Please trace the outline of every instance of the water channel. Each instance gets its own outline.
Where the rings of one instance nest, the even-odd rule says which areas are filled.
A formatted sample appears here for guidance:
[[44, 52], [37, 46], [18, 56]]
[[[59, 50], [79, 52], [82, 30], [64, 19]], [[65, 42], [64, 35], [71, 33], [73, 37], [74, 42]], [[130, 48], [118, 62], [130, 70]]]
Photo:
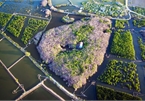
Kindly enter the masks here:
[[[38, 74], [45, 75], [26, 57], [23, 59], [17, 64], [13, 67], [12, 67], [10, 71], [17, 77], [20, 83], [24, 84], [25, 89], [28, 90], [33, 86], [40, 82], [39, 81], [37, 77]], [[18, 97], [22, 92], [21, 91], [14, 95], [13, 93], [12, 95], [12, 91], [17, 88], [17, 84], [14, 81], [8, 74], [1, 64], [0, 65], [0, 80], [1, 84], [0, 89], [1, 96], [0, 97], [1, 100], [5, 99], [6, 100], [10, 99], [14, 99]], [[22, 52], [21, 52], [5, 39], [0, 42], [0, 60], [2, 60], [7, 67], [8, 67], [18, 59], [24, 55]], [[76, 95], [80, 96], [80, 92], [82, 91], [89, 86], [91, 87], [85, 92], [85, 95], [87, 95], [87, 98], [84, 97], [84, 99], [91, 100], [96, 100], [96, 85], [94, 85], [90, 86], [91, 82], [91, 81], [95, 80], [96, 82], [96, 79], [104, 70], [109, 60], [115, 59], [120, 60], [127, 61], [129, 62], [130, 60], [119, 58], [118, 58], [115, 56], [111, 55], [109, 59], [105, 57], [103, 62], [101, 66], [99, 66], [98, 70], [99, 71], [90, 78], [89, 79], [87, 84], [75, 92]], [[40, 87], [30, 94], [23, 99], [26, 100], [59, 100], [44, 89], [43, 87]], [[56, 12], [52, 12], [52, 19], [46, 30], [48, 30], [51, 28], [57, 27], [61, 25], [64, 25], [64, 23], [62, 23], [61, 19], [65, 14], [58, 13]], [[62, 97], [67, 100], [68, 100], [72, 99], [67, 96], [53, 84], [47, 80], [45, 83], [47, 86], [53, 90]], [[144, 75], [143, 74], [142, 68], [145, 63], [141, 64], [138, 63], [138, 68], [139, 76], [141, 84], [141, 88], [143, 89], [142, 93], [145, 93], [145, 86], [144, 88], [145, 82], [143, 78]], [[40, 58], [39, 54], [36, 49], [36, 45], [32, 44], [27, 48], [26, 48], [36, 60], [39, 60]], [[138, 36], [142, 37], [138, 34], [132, 33], [134, 41], [134, 45], [136, 53], [136, 57], [138, 57], [138, 59], [141, 59], [140, 52], [140, 50], [137, 43], [137, 38]], [[62, 80], [62, 79], [57, 76], [52, 72], [48, 69], [48, 71], [52, 76], [55, 79], [61, 84], [68, 90], [72, 92], [74, 91], [74, 89], [67, 86]], [[53, 3], [57, 4], [69, 2], [66, 0], [53, 0]], [[16, 38], [9, 34], [10, 37], [17, 42], [22, 46], [24, 46], [20, 39], [16, 39]], [[70, 16], [75, 18], [77, 21], [85, 16], [79, 16], [71, 15]], [[136, 28], [132, 26], [132, 20], [130, 20], [129, 23], [130, 23], [130, 27], [133, 28], [138, 31], [142, 29], [143, 28]], [[110, 43], [108, 47], [107, 52], [107, 54], [110, 54]], [[81, 1], [77, 0], [73, 0], [74, 5], [75, 3], [77, 4]], [[38, 2], [36, 3], [34, 3], [36, 8], [36, 5], [38, 5]], [[112, 36], [111, 34], [110, 42], [112, 41]], [[114, 26], [114, 19], [113, 21], [112, 26]], [[1, 34], [0, 37], [1, 38], [2, 38]], [[65, 9], [65, 6], [64, 8], [61, 9]], [[80, 0], [83, 1], [85, 0]], [[1, 8], [0, 10], [1, 12]]]

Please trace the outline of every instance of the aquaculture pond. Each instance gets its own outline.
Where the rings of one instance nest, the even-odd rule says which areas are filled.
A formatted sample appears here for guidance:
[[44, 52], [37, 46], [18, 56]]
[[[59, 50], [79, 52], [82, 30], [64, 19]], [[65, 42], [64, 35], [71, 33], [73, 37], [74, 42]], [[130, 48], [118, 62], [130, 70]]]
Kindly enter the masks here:
[[10, 69], [10, 70], [13, 74], [19, 81], [20, 83], [24, 84], [25, 89], [27, 90], [31, 88], [36, 85], [36, 84], [40, 82], [40, 80], [39, 80], [37, 75], [39, 74], [44, 75], [30, 60], [29, 58], [25, 57], [23, 59]]
[[58, 99], [53, 95], [47, 91], [42, 87], [41, 87], [37, 89], [22, 99], [25, 100], [49, 100], [47, 99], [52, 100], [60, 100]]
[[0, 100], [11, 100], [9, 99], [13, 100], [17, 98], [21, 93], [18, 93], [14, 95], [13, 93], [12, 95], [13, 90], [17, 88], [18, 87], [16, 83], [15, 82], [7, 72], [3, 66], [2, 66], [0, 62], [0, 84], [1, 82], [0, 86], [1, 84], [0, 88], [0, 92], [1, 96], [0, 94]]
[[[23, 84], [25, 89], [28, 90], [32, 87], [36, 85], [41, 81], [38, 78], [38, 74], [41, 74], [43, 76], [45, 75], [31, 62], [29, 58], [25, 57], [24, 58], [10, 69], [10, 70], [13, 74], [18, 80], [21, 84]], [[22, 90], [18, 89], [20, 90], [15, 94], [12, 94], [13, 90], [17, 89], [18, 86], [8, 73], [0, 63], [0, 80], [1, 84], [0, 89], [1, 96], [0, 97], [1, 100], [13, 100], [17, 98], [22, 94]], [[24, 55], [22, 52], [21, 52], [9, 42], [8, 41], [4, 39], [4, 40], [0, 42], [0, 60], [1, 60], [7, 65], [8, 63], [8, 66], [12, 64], [17, 60]], [[57, 100], [57, 98], [56, 98], [46, 91], [41, 89], [36, 89], [37, 93], [42, 94], [44, 94], [39, 98], [44, 99]], [[35, 99], [37, 94], [35, 95], [32, 94], [32, 97], [31, 95], [25, 98], [31, 99]], [[55, 85], [52, 85], [48, 88], [52, 88], [50, 87]], [[6, 52], [9, 51], [8, 53]], [[11, 54], [14, 53], [16, 54]]]
[[[24, 59], [23, 59], [10, 70], [26, 88], [27, 90], [36, 85], [39, 81], [37, 77], [38, 74], [43, 74], [29, 59], [25, 57]], [[109, 61], [113, 59], [120, 60], [128, 62], [131, 62], [131, 60], [116, 57], [116, 56], [112, 55], [111, 54], [109, 58], [105, 57], [103, 62], [101, 66], [99, 66], [99, 67], [96, 74], [89, 78], [86, 85], [76, 91], [75, 94], [80, 97], [89, 100], [96, 100], [96, 85], [92, 85], [92, 81], [96, 81], [98, 76], [102, 74], [106, 67], [106, 65]], [[26, 14], [32, 14], [36, 13], [40, 16], [40, 12], [39, 15], [36, 8], [40, 9], [37, 7], [40, 3], [40, 1], [38, 0], [32, 3], [28, 0], [22, 0], [22, 2], [9, 1], [5, 1], [3, 5], [0, 7], [0, 11], [3, 12], [9, 13], [20, 12]], [[3, 100], [3, 99], [8, 100], [17, 98], [21, 93], [22, 92], [19, 92], [15, 95], [12, 94], [12, 91], [17, 88], [17, 86], [10, 76], [7, 73], [4, 69], [0, 64], [0, 82], [1, 82], [3, 86], [0, 86], [0, 93], [5, 96], [0, 96], [0, 99]], [[18, 59], [24, 55], [22, 52], [21, 52], [5, 39], [0, 42], [0, 60], [1, 60], [7, 65], [5, 66], [9, 66], [13, 63]], [[57, 100], [57, 99], [41, 87], [35, 90], [35, 91], [24, 98], [24, 100], [31, 100], [29, 99], [36, 100]], [[61, 19], [65, 14], [58, 13], [56, 12], [52, 12], [52, 19], [50, 23], [45, 30], [49, 30], [51, 28], [57, 27], [64, 24], [61, 20]], [[144, 61], [143, 64], [139, 63], [137, 63], [137, 71], [139, 75], [139, 78], [141, 86], [141, 92], [145, 94], [145, 81], [143, 76], [145, 76], [144, 72], [143, 71], [143, 66], [145, 66], [145, 65]], [[135, 48], [135, 57], [139, 60], [141, 60], [140, 51], [139, 46], [137, 42], [137, 37], [139, 36], [141, 37], [140, 33], [132, 32], [134, 48]], [[67, 100], [70, 100], [70, 98], [56, 87], [56, 86], [48, 81], [44, 83], [50, 88]], [[39, 54], [36, 49], [36, 45], [32, 44], [26, 48], [32, 55], [36, 60], [39, 60], [40, 58]], [[72, 92], [73, 94], [74, 89], [70, 87], [68, 87], [63, 80], [48, 69], [48, 72], [60, 83], [68, 90]], [[12, 35], [10, 33], [6, 32], [8, 36], [9, 36], [15, 41], [24, 47], [25, 45], [20, 41], [21, 39], [16, 38]], [[68, 0], [52, 0], [53, 4], [69, 3], [68, 2]], [[133, 26], [132, 24], [132, 20], [129, 20], [130, 28], [131, 28], [137, 31], [141, 30], [143, 28], [138, 28]], [[68, 15], [71, 17], [75, 18], [75, 20], [79, 20], [85, 16], [80, 16]], [[73, 3], [79, 5], [81, 1], [87, 1], [85, 0], [72, 0]], [[111, 34], [110, 43], [107, 50], [107, 54], [110, 54], [110, 47], [112, 40], [112, 36]], [[82, 91], [86, 91], [83, 93], [88, 97], [83, 97], [81, 93]], [[65, 7], [61, 9], [73, 9], [70, 7]], [[112, 24], [113, 28], [114, 26], [114, 21]], [[21, 11], [20, 7], [24, 8]], [[116, 89], [113, 85], [112, 88]], [[32, 8], [34, 10], [28, 10]], [[29, 9], [26, 11], [27, 7]], [[1, 34], [0, 37], [1, 39]]]
[[8, 67], [11, 65], [18, 59], [22, 56], [24, 55], [21, 51], [16, 48], [14, 48], [16, 47], [12, 45], [8, 40], [4, 39], [0, 42], [0, 60], [2, 60], [4, 64]]

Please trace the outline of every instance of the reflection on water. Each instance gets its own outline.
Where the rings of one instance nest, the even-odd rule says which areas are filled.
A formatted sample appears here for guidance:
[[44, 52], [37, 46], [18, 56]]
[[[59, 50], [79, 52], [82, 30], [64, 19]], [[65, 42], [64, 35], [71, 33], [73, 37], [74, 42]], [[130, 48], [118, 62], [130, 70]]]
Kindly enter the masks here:
[[[15, 13], [15, 12], [19, 13], [32, 15], [39, 16], [43, 16], [44, 18], [44, 13], [40, 10], [43, 9], [47, 8], [48, 7], [44, 7], [40, 6], [40, 4], [41, 0], [7, 0], [5, 1], [4, 2], [4, 3], [0, 8], [0, 12], [11, 13]], [[0, 0], [1, 1], [2, 1], [4, 0]]]
[[69, 3], [68, 0], [52, 0], [52, 4], [55, 5], [61, 4], [65, 4]]
[[[14, 95], [13, 93], [12, 95], [12, 91], [17, 88], [17, 85], [11, 77], [0, 63], [0, 100], [8, 100], [12, 99], [10, 100], [14, 99], [13, 100], [18, 97], [21, 93], [18, 93]], [[0, 56], [1, 58], [1, 54]]]
[[[63, 4], [68, 4], [69, 2], [68, 3], [69, 0], [52, 0], [52, 4], [54, 5]], [[70, 0], [74, 5], [82, 6], [81, 5], [81, 3], [85, 1], [88, 1], [86, 0]]]
[[80, 6], [81, 6], [81, 3], [85, 1], [88, 1], [86, 0], [71, 0], [73, 4]]
[[0, 43], [0, 60], [2, 60], [7, 67], [14, 63], [17, 59], [21, 57], [23, 54], [21, 51], [16, 48], [15, 49], [15, 45], [14, 47], [10, 42], [7, 41], [9, 40], [3, 39]]
[[[10, 70], [13, 74], [18, 80], [21, 84], [23, 84], [25, 89], [28, 90], [32, 87], [36, 85], [36, 84], [40, 82], [38, 79], [37, 75], [39, 74], [44, 75], [29, 59], [29, 58], [26, 57], [24, 58], [10, 69]], [[0, 95], [0, 100], [10, 100], [18, 98], [18, 95], [19, 97], [21, 93], [22, 95], [22, 91], [20, 91], [16, 94], [12, 94], [12, 91], [16, 89], [18, 86], [4, 68], [0, 63], [0, 91], [1, 97]], [[4, 40], [0, 42], [0, 59], [2, 59], [6, 65], [11, 64], [24, 54], [21, 52], [9, 42], [8, 41], [4, 39]], [[33, 95], [33, 94], [25, 98], [32, 99], [47, 99], [57, 100], [56, 98], [46, 91], [40, 88], [36, 90], [37, 93]], [[39, 96], [40, 95], [42, 96]]]
[[27, 90], [34, 86], [38, 83], [40, 82], [37, 76], [39, 74], [44, 75], [33, 63], [29, 60], [30, 59], [26, 57], [24, 58], [13, 67], [10, 69], [10, 70], [19, 81], [20, 83], [24, 84], [25, 89]]
[[53, 95], [47, 91], [42, 87], [40, 87], [34, 91], [24, 98], [22, 99], [25, 100], [49, 100], [47, 99], [52, 100], [60, 100], [58, 99]]

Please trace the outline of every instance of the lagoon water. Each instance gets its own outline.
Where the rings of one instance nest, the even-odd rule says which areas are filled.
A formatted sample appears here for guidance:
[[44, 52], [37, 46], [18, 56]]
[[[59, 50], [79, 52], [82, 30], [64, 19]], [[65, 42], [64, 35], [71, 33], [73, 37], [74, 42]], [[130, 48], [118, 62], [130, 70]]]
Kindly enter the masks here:
[[[20, 83], [24, 84], [24, 87], [28, 90], [33, 86], [40, 82], [39, 81], [37, 77], [38, 74], [45, 75], [26, 57], [23, 59], [10, 70], [18, 79]], [[13, 93], [12, 95], [12, 91], [17, 88], [17, 85], [4, 68], [0, 63], [0, 95], [0, 100], [6, 100], [15, 99], [22, 93], [21, 91], [14, 95]], [[19, 58], [23, 56], [24, 54], [21, 52], [9, 42], [5, 39], [0, 42], [0, 60], [1, 60], [7, 65], [5, 66], [9, 66], [13, 63]], [[57, 100], [57, 98], [52, 95], [44, 89], [45, 88], [40, 87], [30, 94], [23, 99], [26, 100]], [[111, 57], [108, 59], [105, 58], [105, 59], [101, 66], [98, 68], [98, 72], [89, 79], [87, 84], [86, 85], [79, 89], [77, 90], [79, 91], [75, 92], [79, 97], [80, 95], [80, 93], [84, 88], [83, 87], [87, 87], [90, 85], [90, 81], [96, 80], [97, 76], [101, 74], [105, 68], [107, 66], [106, 65], [110, 59], [119, 59], [117, 58]], [[55, 13], [57, 12], [52, 12], [52, 19], [50, 23], [47, 27], [47, 30], [51, 29], [49, 28], [57, 27], [61, 25], [64, 25], [64, 23], [62, 23], [61, 18], [66, 14]], [[47, 80], [45, 83], [46, 85], [57, 93], [65, 99], [68, 100], [72, 99], [70, 98], [60, 90], [53, 84], [49, 81]], [[96, 100], [96, 90], [95, 86], [96, 85], [92, 86], [86, 91], [87, 98], [84, 99], [92, 100]], [[36, 49], [36, 46], [33, 44], [31, 44], [27, 49], [32, 55], [36, 60], [40, 59], [39, 54]], [[57, 76], [48, 69], [48, 72], [59, 82], [67, 89], [72, 92], [73, 92], [73, 89], [69, 87], [66, 86], [65, 82], [61, 81], [63, 80]], [[55, 4], [59, 4], [68, 3], [68, 1], [66, 0], [52, 0], [52, 3]], [[87, 0], [71, 0], [74, 4], [79, 5], [80, 5], [80, 2], [85, 1]], [[85, 16], [77, 16], [71, 15], [70, 16], [75, 18], [77, 21]], [[31, 5], [36, 7], [40, 2], [41, 1], [32, 3]], [[20, 39], [18, 40], [10, 35], [9, 36], [13, 38], [14, 41], [19, 42], [20, 42]], [[135, 42], [134, 44], [136, 49], [136, 52], [138, 52], [138, 47]], [[2, 10], [5, 8], [2, 8], [4, 5], [1, 8], [0, 6], [0, 11], [7, 12], [9, 12], [5, 10]], [[15, 12], [13, 8], [9, 13], [11, 13]], [[66, 8], [65, 7], [62, 9], [70, 9], [68, 8], [70, 7]], [[140, 58], [139, 53], [136, 55]], [[8, 0], [5, 4], [9, 4]], [[108, 50], [106, 54], [110, 54]], [[126, 61], [128, 61], [124, 59], [120, 59]], [[0, 38], [2, 38], [1, 36], [0, 34]], [[135, 36], [132, 38], [136, 38]], [[72, 7], [70, 8], [71, 10], [72, 8]], [[144, 82], [143, 79], [142, 82]]]
[[[61, 4], [65, 4], [69, 3], [68, 0], [52, 0], [52, 4], [55, 5]], [[81, 6], [81, 2], [88, 1], [86, 0], [69, 0], [74, 4], [80, 6]]]

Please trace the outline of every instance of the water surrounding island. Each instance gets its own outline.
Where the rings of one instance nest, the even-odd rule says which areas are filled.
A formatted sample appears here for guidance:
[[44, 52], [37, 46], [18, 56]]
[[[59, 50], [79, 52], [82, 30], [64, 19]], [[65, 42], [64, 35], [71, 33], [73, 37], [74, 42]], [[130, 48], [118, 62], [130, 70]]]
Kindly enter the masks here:
[[[12, 68], [11, 67], [11, 71], [18, 79], [24, 86], [27, 90], [38, 83], [39, 81], [37, 77], [38, 74], [44, 75], [28, 58], [24, 58], [17, 64]], [[88, 83], [81, 88], [76, 91], [75, 94], [82, 97], [82, 98], [89, 100], [96, 100], [96, 89], [95, 85], [94, 85], [90, 86], [91, 81], [96, 80], [96, 79], [104, 70], [108, 61], [114, 59], [126, 61], [131, 61], [129, 60], [120, 58], [120, 59], [115, 56], [112, 55], [108, 58], [104, 57], [104, 61], [100, 67], [99, 65], [98, 72], [95, 74], [87, 81]], [[3, 100], [8, 100], [12, 99], [13, 100], [17, 98], [22, 92], [23, 91], [21, 91], [16, 94], [12, 94], [12, 91], [17, 88], [17, 84], [15, 82], [9, 75], [2, 65], [0, 63], [0, 84], [1, 82], [0, 91], [0, 95], [1, 93], [0, 99]], [[6, 1], [0, 9], [1, 12], [11, 13], [15, 12], [14, 11], [28, 14], [31, 13], [35, 15], [39, 14], [38, 13], [36, 9], [39, 4], [40, 6], [40, 2], [39, 0], [32, 2], [27, 1], [29, 0], [23, 0], [23, 2]], [[0, 60], [2, 60], [8, 67], [18, 59], [24, 55], [22, 52], [21, 52], [9, 42], [7, 40], [3, 39], [0, 43]], [[59, 100], [41, 87], [35, 90], [35, 91], [24, 98], [24, 100]], [[61, 18], [66, 14], [56, 13], [58, 12], [52, 12], [53, 17], [49, 25], [48, 25], [46, 30], [48, 30], [51, 28], [57, 27], [64, 24], [64, 23], [61, 22]], [[67, 96], [53, 84], [49, 81], [44, 82], [48, 87], [52, 89], [66, 100], [70, 100], [71, 99]], [[136, 52], [136, 58], [141, 59], [139, 47], [137, 43], [137, 37], [141, 35], [134, 32], [132, 34], [134, 41], [134, 45]], [[141, 64], [137, 63], [138, 67], [137, 67], [141, 84], [141, 89], [145, 89], [144, 82], [142, 67], [145, 65], [145, 63]], [[36, 60], [40, 59], [39, 53], [38, 53], [34, 44], [32, 44], [25, 50], [28, 50]], [[52, 72], [48, 70], [48, 71], [52, 76], [53, 77], [68, 90], [72, 92], [73, 92], [74, 89], [69, 87], [63, 82], [61, 78], [57, 76]], [[52, 0], [53, 5], [60, 4], [69, 3], [68, 0]], [[85, 93], [88, 97], [83, 97], [81, 96], [80, 92], [87, 88], [87, 87], [91, 86], [90, 87]], [[87, 0], [72, 0], [73, 3], [80, 6], [80, 2], [85, 1]], [[8, 35], [14, 40], [24, 46], [20, 40], [15, 38], [11, 35]], [[75, 18], [77, 21], [85, 16], [79, 16], [71, 15], [70, 16]], [[135, 28], [135, 30], [140, 30], [143, 28], [137, 28], [133, 27], [132, 23], [132, 19], [128, 22], [130, 23], [130, 27]], [[32, 12], [27, 12], [25, 8], [27, 8], [30, 7], [35, 10], [30, 11]], [[110, 54], [110, 43], [107, 50], [107, 54]], [[61, 9], [69, 9], [69, 7], [65, 7]], [[112, 41], [112, 37], [111, 36], [110, 41], [111, 42]], [[16, 5], [18, 6], [14, 6], [11, 8], [12, 5]], [[21, 7], [24, 9], [19, 9]], [[145, 90], [144, 91], [141, 92], [145, 93]], [[114, 26], [114, 23], [111, 25]], [[0, 38], [2, 38], [1, 34]], [[0, 0], [0, 1], [4, 1], [2, 0]]]

